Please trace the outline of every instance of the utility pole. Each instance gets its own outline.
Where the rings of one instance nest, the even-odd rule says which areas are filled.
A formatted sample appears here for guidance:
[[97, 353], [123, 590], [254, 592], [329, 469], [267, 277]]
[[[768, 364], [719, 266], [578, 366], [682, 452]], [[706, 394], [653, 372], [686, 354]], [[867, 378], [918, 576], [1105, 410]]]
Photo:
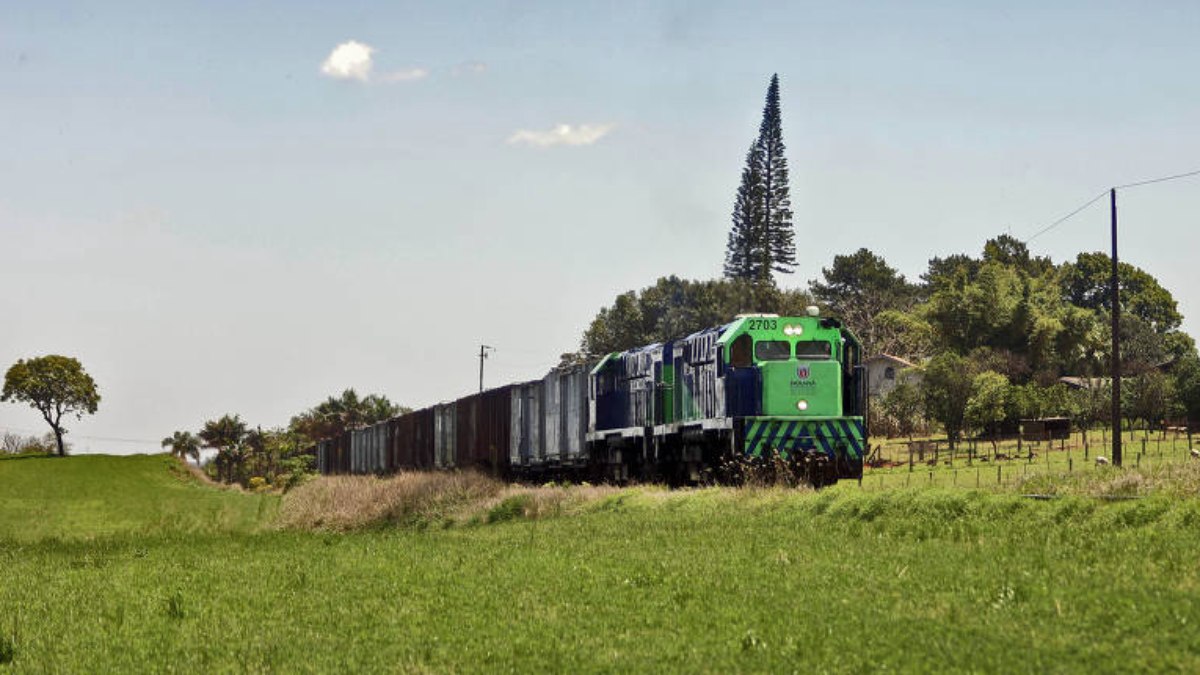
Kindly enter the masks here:
[[1117, 215], [1116, 188], [1111, 188], [1110, 193], [1111, 231], [1111, 311], [1112, 329], [1111, 349], [1112, 405], [1113, 433], [1112, 461], [1115, 466], [1122, 466], [1121, 405], [1121, 365], [1120, 342], [1120, 308], [1117, 233]]
[[488, 357], [489, 352], [494, 351], [493, 347], [485, 345], [481, 345], [479, 355], [479, 391], [483, 392], [484, 364], [484, 360]]

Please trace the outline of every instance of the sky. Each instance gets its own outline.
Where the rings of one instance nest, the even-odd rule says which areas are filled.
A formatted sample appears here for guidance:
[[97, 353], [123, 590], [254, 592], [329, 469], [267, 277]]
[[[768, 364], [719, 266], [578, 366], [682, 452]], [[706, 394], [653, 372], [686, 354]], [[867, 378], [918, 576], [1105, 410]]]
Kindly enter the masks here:
[[[76, 452], [156, 452], [162, 438], [228, 412], [269, 428], [349, 386], [418, 408], [477, 389], [479, 344], [496, 347], [485, 366], [488, 386], [538, 377], [571, 350], [600, 307], [669, 273], [697, 279], [719, 276], [737, 183], [772, 73], [779, 73], [799, 265], [780, 285], [802, 288], [838, 255], [866, 246], [913, 279], [933, 256], [978, 252], [998, 233], [1025, 239], [1111, 186], [1200, 169], [1200, 4], [1192, 2], [910, 2], [570, 2], [101, 2], [0, 3], [0, 367], [49, 352], [76, 356], [97, 382], [103, 398], [97, 414], [68, 425]], [[1200, 333], [1200, 178], [1120, 191], [1121, 258], [1154, 274], [1177, 297], [1188, 333]], [[1106, 199], [1028, 243], [1033, 252], [1060, 261], [1109, 246]], [[32, 408], [0, 403], [0, 432], [41, 433], [48, 429]]]

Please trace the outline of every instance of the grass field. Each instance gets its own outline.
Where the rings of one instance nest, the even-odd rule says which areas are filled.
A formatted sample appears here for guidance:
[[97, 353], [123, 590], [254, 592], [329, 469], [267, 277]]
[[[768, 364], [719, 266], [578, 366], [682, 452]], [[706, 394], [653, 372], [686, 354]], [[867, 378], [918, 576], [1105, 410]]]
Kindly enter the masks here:
[[[214, 490], [172, 470], [169, 458], [0, 459], [0, 659], [17, 671], [697, 671], [1116, 672], [1200, 670], [1200, 500], [1182, 493], [1200, 482], [1200, 468], [1185, 463], [1168, 477], [1144, 477], [1144, 499], [1105, 502], [1085, 495], [1097, 485], [1128, 479], [1129, 470], [1070, 477], [1078, 494], [1047, 501], [1026, 500], [1014, 492], [928, 486], [866, 490], [850, 483], [817, 493], [768, 489], [693, 490], [558, 488], [552, 501], [540, 489], [492, 491], [458, 518], [402, 518], [348, 532], [276, 528], [277, 497]], [[566, 506], [539, 520], [522, 516], [537, 499]], [[304, 489], [286, 496], [280, 514], [295, 512], [291, 500]]]

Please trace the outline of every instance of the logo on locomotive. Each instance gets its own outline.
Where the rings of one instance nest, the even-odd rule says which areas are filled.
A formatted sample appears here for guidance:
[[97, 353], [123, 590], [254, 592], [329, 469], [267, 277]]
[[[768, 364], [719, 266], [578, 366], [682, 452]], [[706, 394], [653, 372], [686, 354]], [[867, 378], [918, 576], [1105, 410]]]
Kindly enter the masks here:
[[809, 379], [810, 375], [810, 367], [807, 365], [799, 365], [796, 372], [798, 378], [801, 380], [805, 380]]

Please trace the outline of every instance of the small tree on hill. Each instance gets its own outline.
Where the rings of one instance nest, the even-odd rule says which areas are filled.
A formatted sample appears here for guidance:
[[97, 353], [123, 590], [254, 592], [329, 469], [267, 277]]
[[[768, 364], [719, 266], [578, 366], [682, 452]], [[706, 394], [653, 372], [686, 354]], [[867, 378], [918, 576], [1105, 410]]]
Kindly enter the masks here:
[[39, 411], [54, 433], [59, 457], [67, 454], [63, 437], [68, 432], [62, 424], [63, 417], [73, 415], [80, 420], [83, 414], [94, 414], [101, 399], [94, 380], [86, 373], [77, 359], [58, 355], [49, 355], [25, 360], [20, 360], [7, 371], [0, 401], [26, 403]]
[[200, 439], [188, 431], [175, 431], [171, 437], [164, 438], [161, 443], [162, 448], [170, 448], [173, 455], [184, 461], [189, 457], [193, 458], [198, 464], [200, 456]]

